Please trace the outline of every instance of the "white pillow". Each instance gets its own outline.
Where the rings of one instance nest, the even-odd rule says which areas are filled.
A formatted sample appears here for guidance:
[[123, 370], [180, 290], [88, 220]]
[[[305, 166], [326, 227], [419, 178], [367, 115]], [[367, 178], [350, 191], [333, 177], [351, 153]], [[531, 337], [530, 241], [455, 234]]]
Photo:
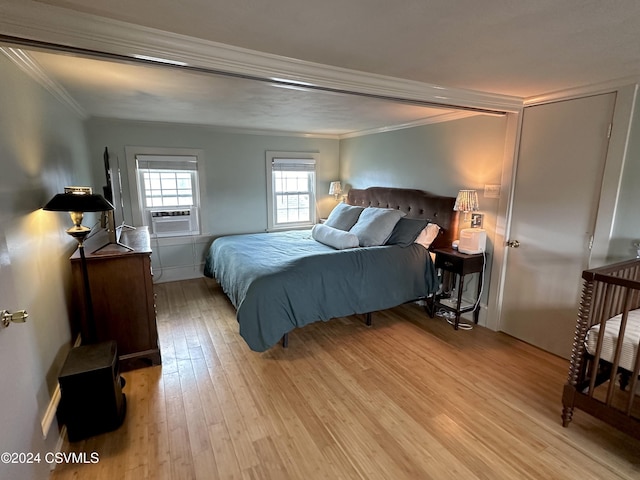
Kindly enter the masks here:
[[315, 224], [312, 230], [312, 238], [319, 242], [337, 249], [344, 249], [358, 247], [359, 245], [358, 237], [352, 233], [348, 232], [321, 224]]
[[358, 237], [360, 246], [376, 246], [383, 245], [389, 238], [397, 222], [407, 214], [397, 209], [392, 209], [372, 207], [368, 207], [363, 210], [354, 226], [349, 231]]
[[426, 227], [422, 230], [414, 242], [422, 245], [428, 249], [437, 236], [441, 228], [436, 224], [428, 223]]

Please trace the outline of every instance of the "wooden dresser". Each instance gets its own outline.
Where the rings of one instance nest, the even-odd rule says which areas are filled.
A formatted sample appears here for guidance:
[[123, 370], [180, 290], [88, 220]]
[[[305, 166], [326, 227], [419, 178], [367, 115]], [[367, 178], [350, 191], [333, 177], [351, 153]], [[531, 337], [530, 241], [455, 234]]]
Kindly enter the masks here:
[[94, 321], [93, 329], [87, 312], [80, 254], [77, 250], [71, 257], [73, 286], [73, 296], [77, 319], [73, 326], [82, 334], [82, 344], [113, 340], [117, 342], [121, 370], [127, 370], [161, 363], [156, 321], [155, 299], [152, 280], [150, 239], [147, 227], [139, 227], [134, 229], [123, 229], [119, 242], [131, 248], [130, 250], [113, 243], [109, 244], [106, 231], [101, 231], [89, 238], [85, 243], [85, 247]]

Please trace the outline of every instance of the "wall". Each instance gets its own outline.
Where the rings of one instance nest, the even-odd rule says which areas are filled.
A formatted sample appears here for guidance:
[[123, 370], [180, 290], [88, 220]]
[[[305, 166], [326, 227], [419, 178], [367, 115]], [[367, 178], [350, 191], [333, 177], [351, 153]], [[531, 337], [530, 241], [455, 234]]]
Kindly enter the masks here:
[[[359, 188], [373, 185], [398, 186], [428, 190], [437, 194], [455, 196], [460, 188], [483, 188], [486, 183], [500, 184], [506, 127], [506, 117], [478, 115], [463, 119], [342, 140], [341, 145], [341, 178]], [[489, 213], [494, 203], [481, 204], [481, 208]]]
[[636, 98], [634, 107], [625, 160], [619, 186], [619, 190], [615, 212], [614, 223], [609, 250], [608, 261], [611, 263], [635, 257], [638, 253], [634, 243], [640, 243], [640, 208], [640, 189], [637, 182], [640, 178], [640, 98]]
[[[496, 237], [496, 226], [498, 218], [499, 199], [484, 197], [484, 185], [500, 185], [503, 172], [503, 161], [505, 154], [508, 122], [506, 117], [479, 115], [452, 121], [342, 140], [340, 146], [340, 177], [347, 187], [364, 188], [371, 186], [385, 186], [422, 189], [440, 195], [455, 196], [460, 189], [478, 189], [480, 212], [485, 214], [484, 223], [488, 238], [487, 253], [491, 255]], [[489, 285], [490, 267], [485, 274], [485, 285]], [[462, 217], [460, 224], [461, 228], [469, 227]], [[474, 283], [468, 283], [469, 292], [474, 290]], [[487, 287], [482, 298], [486, 300], [488, 292]], [[481, 322], [486, 314], [481, 313]]]
[[[164, 239], [153, 242], [154, 281], [167, 281], [201, 276], [204, 255], [213, 237], [229, 234], [264, 231], [267, 227], [265, 152], [269, 150], [321, 152], [317, 167], [317, 180], [319, 217], [326, 217], [331, 209], [333, 198], [328, 196], [329, 182], [338, 178], [339, 170], [339, 143], [337, 139], [331, 139], [238, 133], [207, 127], [100, 119], [93, 119], [86, 122], [94, 175], [94, 186], [100, 186], [105, 183], [102, 159], [104, 148], [108, 147], [111, 157], [117, 157], [120, 166], [125, 208], [125, 223], [132, 224], [128, 176], [128, 167], [124, 147], [134, 146], [201, 149], [204, 153], [206, 178], [205, 185], [206, 197], [202, 199], [201, 238]], [[117, 163], [112, 160], [110, 166], [115, 167]]]
[[490, 235], [494, 229], [499, 199], [483, 197], [484, 186], [488, 184], [500, 185], [501, 181], [507, 123], [506, 117], [479, 115], [462, 119], [401, 130], [342, 140], [340, 149], [341, 165], [341, 179], [349, 186], [360, 188], [376, 185], [423, 189], [439, 195], [456, 196], [459, 189], [478, 189], [481, 212], [485, 214], [485, 227]]
[[[64, 231], [71, 224], [67, 214], [39, 210], [43, 205], [66, 185], [86, 184], [89, 178], [88, 153], [85, 141], [83, 122], [15, 66], [10, 60], [0, 53], [0, 170], [0, 309], [14, 310], [25, 309], [30, 313], [26, 323], [0, 327], [0, 406], [0, 452], [25, 452], [42, 453], [54, 450], [59, 438], [55, 418], [47, 438], [43, 439], [41, 424], [56, 390], [58, 373], [71, 344], [68, 311], [70, 272], [69, 257], [77, 245]], [[39, 464], [24, 465], [0, 464], [0, 479], [47, 478], [49, 467], [44, 461]]]

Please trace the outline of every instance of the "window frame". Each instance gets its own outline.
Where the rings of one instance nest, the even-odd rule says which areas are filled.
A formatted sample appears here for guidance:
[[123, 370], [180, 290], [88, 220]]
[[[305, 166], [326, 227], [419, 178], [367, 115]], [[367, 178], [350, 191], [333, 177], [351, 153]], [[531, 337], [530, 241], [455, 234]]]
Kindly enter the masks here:
[[[127, 168], [132, 216], [134, 226], [151, 226], [149, 211], [158, 210], [191, 210], [195, 213], [197, 221], [197, 231], [177, 235], [187, 237], [201, 235], [203, 231], [203, 227], [201, 215], [202, 200], [205, 196], [205, 183], [204, 158], [203, 151], [198, 149], [182, 149], [157, 147], [124, 147], [127, 160]], [[138, 168], [137, 156], [162, 157], [190, 157], [195, 158], [196, 166], [196, 181], [192, 183], [194, 202], [193, 207], [182, 206], [146, 207], [143, 198], [144, 194], [141, 183], [141, 174]]]
[[[307, 228], [315, 224], [317, 219], [316, 199], [318, 154], [317, 152], [294, 152], [266, 151], [266, 158], [267, 210], [267, 231]], [[275, 160], [296, 161], [294, 160], [313, 161], [313, 169], [311, 176], [308, 180], [309, 186], [309, 220], [300, 222], [276, 222], [276, 192], [274, 176], [274, 170], [273, 165]]]

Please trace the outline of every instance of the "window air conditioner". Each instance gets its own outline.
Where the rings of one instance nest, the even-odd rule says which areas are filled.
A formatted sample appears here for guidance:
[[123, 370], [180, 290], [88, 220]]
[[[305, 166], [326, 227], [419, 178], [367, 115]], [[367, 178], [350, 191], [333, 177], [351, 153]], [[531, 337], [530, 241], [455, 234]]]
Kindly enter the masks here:
[[159, 237], [181, 236], [198, 234], [199, 232], [197, 209], [191, 208], [189, 209], [155, 210], [150, 210], [152, 233]]

